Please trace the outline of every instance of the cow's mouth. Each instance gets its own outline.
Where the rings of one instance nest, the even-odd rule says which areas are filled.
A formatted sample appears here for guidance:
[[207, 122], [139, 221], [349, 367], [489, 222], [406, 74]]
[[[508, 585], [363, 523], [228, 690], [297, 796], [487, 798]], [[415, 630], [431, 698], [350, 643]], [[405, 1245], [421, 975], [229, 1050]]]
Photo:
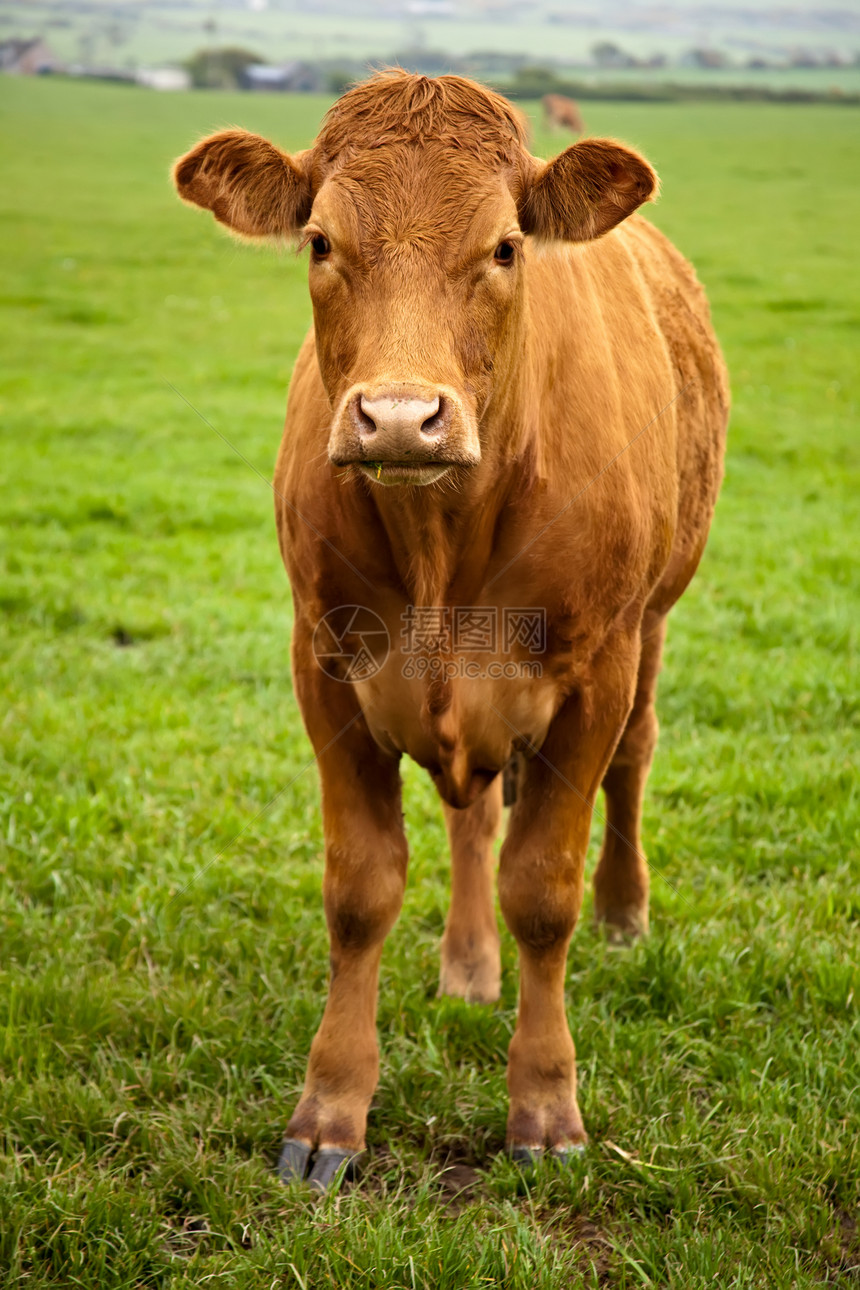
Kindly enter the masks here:
[[454, 462], [409, 462], [387, 461], [381, 462], [355, 462], [360, 471], [375, 483], [387, 486], [407, 485], [424, 486], [437, 482], [453, 468]]

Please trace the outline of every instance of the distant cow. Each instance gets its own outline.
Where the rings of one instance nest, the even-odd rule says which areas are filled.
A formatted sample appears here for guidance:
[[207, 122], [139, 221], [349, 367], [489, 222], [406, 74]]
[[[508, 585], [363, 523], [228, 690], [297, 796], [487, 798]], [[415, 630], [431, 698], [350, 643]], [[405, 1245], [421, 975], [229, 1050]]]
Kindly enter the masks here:
[[547, 94], [542, 100], [546, 125], [549, 129], [558, 128], [566, 129], [576, 134], [584, 134], [585, 126], [578, 104], [571, 98], [556, 94]]
[[617, 142], [595, 139], [573, 145], [549, 164], [528, 154], [519, 117], [503, 98], [467, 80], [389, 71], [353, 88], [331, 108], [311, 148], [290, 156], [260, 137], [234, 128], [201, 141], [174, 168], [179, 193], [243, 236], [298, 239], [307, 248], [314, 324], [296, 363], [274, 484], [279, 540], [294, 592], [294, 683], [321, 774], [326, 863], [323, 891], [332, 955], [328, 999], [281, 1157], [281, 1175], [325, 1187], [341, 1162], [364, 1148], [367, 1111], [377, 1082], [376, 995], [382, 945], [400, 910], [408, 866], [398, 762], [407, 753], [429, 772], [443, 800], [452, 858], [452, 900], [441, 948], [440, 992], [487, 1003], [500, 995], [500, 961], [493, 892], [493, 841], [501, 819], [503, 770], [516, 759], [518, 787], [499, 864], [500, 907], [519, 948], [521, 999], [508, 1062], [508, 1147], [520, 1160], [548, 1150], [563, 1159], [587, 1140], [576, 1099], [575, 1053], [565, 1014], [565, 955], [580, 909], [592, 807], [601, 784], [606, 794], [606, 833], [594, 880], [596, 915], [619, 937], [645, 931], [648, 920], [648, 870], [640, 839], [641, 799], [657, 736], [655, 692], [667, 613], [691, 580], [703, 551], [719, 487], [728, 403], [727, 381], [703, 292], [690, 266], [654, 226], [632, 213], [656, 194], [657, 180], [647, 161]]

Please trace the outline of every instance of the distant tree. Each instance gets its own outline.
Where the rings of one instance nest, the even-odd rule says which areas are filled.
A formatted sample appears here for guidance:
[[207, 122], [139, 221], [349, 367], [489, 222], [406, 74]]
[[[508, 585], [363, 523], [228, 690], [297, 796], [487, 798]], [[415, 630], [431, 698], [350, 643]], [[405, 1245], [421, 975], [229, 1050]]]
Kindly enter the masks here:
[[730, 61], [727, 55], [719, 50], [707, 48], [695, 48], [689, 51], [688, 60], [694, 66], [704, 69], [711, 70], [724, 68], [730, 65]]
[[592, 57], [599, 67], [616, 69], [630, 67], [635, 64], [635, 60], [617, 45], [609, 41], [600, 41], [592, 47]]
[[558, 77], [552, 70], [539, 66], [523, 66], [516, 71], [511, 88], [513, 95], [518, 98], [527, 99], [539, 99], [548, 93], [563, 92]]
[[812, 69], [820, 66], [820, 60], [818, 54], [803, 49], [799, 49], [792, 52], [789, 59], [789, 65], [793, 68]]
[[343, 69], [333, 69], [328, 72], [326, 76], [326, 87], [327, 91], [333, 94], [339, 95], [343, 94], [356, 78], [349, 72]]
[[240, 87], [244, 71], [249, 65], [264, 63], [266, 60], [254, 52], [238, 47], [224, 47], [217, 49], [206, 49], [198, 51], [186, 61], [185, 66], [191, 77], [192, 85], [196, 88], [225, 89], [232, 90]]

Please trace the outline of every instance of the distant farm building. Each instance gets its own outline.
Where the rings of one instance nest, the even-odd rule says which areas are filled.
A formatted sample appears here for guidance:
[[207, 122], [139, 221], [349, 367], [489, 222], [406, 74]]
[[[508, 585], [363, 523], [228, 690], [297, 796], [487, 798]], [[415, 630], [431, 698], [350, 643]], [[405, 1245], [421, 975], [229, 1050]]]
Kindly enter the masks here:
[[254, 91], [308, 93], [319, 92], [324, 89], [323, 77], [316, 68], [307, 63], [295, 61], [281, 66], [272, 66], [264, 64], [250, 64], [245, 68], [241, 79], [245, 88]]
[[148, 88], [160, 91], [183, 91], [191, 88], [191, 76], [185, 69], [165, 67], [162, 68], [153, 68], [139, 69], [136, 74], [137, 83]]
[[0, 71], [10, 74], [23, 75], [42, 75], [63, 70], [61, 62], [41, 38], [31, 39], [12, 39], [0, 42]]

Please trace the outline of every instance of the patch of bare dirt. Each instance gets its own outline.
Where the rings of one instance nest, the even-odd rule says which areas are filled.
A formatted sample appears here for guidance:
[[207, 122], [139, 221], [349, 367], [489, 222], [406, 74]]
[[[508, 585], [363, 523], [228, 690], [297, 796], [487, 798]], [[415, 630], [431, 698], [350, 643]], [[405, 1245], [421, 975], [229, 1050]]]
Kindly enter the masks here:
[[827, 1284], [844, 1285], [854, 1284], [860, 1286], [860, 1241], [856, 1216], [843, 1209], [837, 1209], [834, 1213], [835, 1222], [833, 1230], [828, 1234], [827, 1243], [837, 1253], [825, 1256], [823, 1263], [828, 1279]]
[[480, 1182], [480, 1172], [471, 1165], [460, 1163], [454, 1163], [444, 1168], [439, 1177], [443, 1201], [448, 1209], [457, 1211], [471, 1198], [471, 1194]]
[[614, 1285], [614, 1274], [613, 1244], [603, 1229], [584, 1214], [572, 1214], [569, 1210], [549, 1211], [540, 1211], [537, 1216], [546, 1238], [568, 1249], [581, 1252], [593, 1266], [600, 1286]]

